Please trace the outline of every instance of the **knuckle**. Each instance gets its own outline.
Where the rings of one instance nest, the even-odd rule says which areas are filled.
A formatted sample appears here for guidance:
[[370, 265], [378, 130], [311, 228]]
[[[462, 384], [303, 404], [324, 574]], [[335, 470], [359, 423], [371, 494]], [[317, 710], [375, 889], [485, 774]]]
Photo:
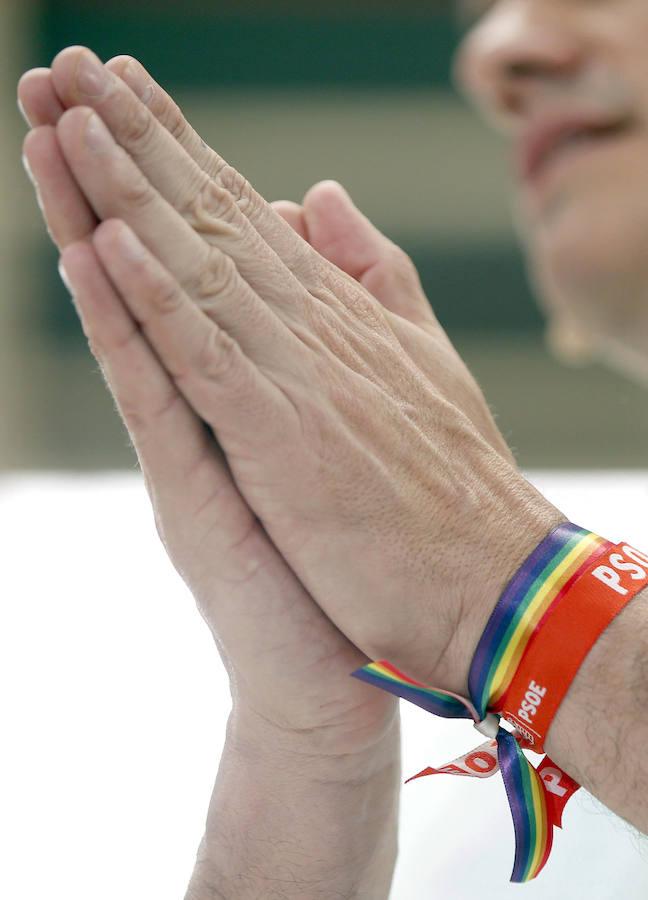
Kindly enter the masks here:
[[227, 293], [237, 280], [238, 272], [232, 259], [214, 247], [209, 247], [205, 266], [201, 267], [193, 293], [194, 298], [201, 307], [209, 305], [204, 301], [208, 301], [216, 296]]
[[237, 210], [230, 195], [217, 183], [208, 178], [195, 195], [184, 212], [184, 216], [196, 231], [201, 232], [206, 231], [214, 233], [216, 221], [225, 230], [228, 225], [232, 225], [235, 219]]
[[214, 325], [209, 329], [199, 352], [196, 362], [200, 374], [209, 381], [220, 382], [227, 379], [239, 366], [241, 357], [241, 352], [238, 344], [228, 333]]
[[245, 177], [235, 170], [232, 166], [226, 165], [222, 169], [219, 175], [219, 181], [223, 188], [230, 196], [239, 210], [249, 217], [257, 211], [260, 205], [260, 199]]
[[143, 146], [148, 145], [154, 135], [156, 123], [148, 108], [134, 98], [133, 102], [128, 105], [128, 109], [121, 127], [122, 134], [127, 143], [132, 145]]
[[185, 135], [187, 128], [187, 122], [179, 106], [166, 94], [161, 102], [165, 104], [160, 112], [160, 117], [165, 128], [177, 141], [181, 142]]
[[235, 169], [232, 166], [224, 165], [219, 174], [219, 181], [223, 188], [237, 201], [245, 191], [247, 183], [244, 177]]
[[137, 173], [124, 179], [120, 185], [119, 192], [120, 200], [128, 207], [138, 209], [143, 209], [149, 206], [153, 198], [153, 193], [150, 185], [144, 175], [137, 171]]
[[183, 300], [181, 291], [178, 285], [170, 278], [164, 277], [156, 278], [151, 285], [149, 298], [152, 305], [157, 313], [163, 315], [171, 314], [180, 308]]

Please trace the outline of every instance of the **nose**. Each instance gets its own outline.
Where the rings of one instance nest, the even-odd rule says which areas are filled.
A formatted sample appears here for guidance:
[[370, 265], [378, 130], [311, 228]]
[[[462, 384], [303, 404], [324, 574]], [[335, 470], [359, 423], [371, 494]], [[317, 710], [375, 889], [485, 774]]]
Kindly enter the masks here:
[[499, 0], [466, 36], [455, 59], [454, 76], [460, 88], [491, 121], [503, 128], [510, 127], [526, 116], [540, 97], [554, 84], [574, 75], [582, 63], [583, 50], [578, 35], [556, 4], [527, 0]]

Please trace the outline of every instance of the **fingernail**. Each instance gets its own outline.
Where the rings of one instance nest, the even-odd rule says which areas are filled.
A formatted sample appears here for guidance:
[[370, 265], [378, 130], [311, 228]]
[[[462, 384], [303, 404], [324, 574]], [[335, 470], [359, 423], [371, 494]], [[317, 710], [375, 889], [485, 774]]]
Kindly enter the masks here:
[[31, 168], [28, 159], [24, 153], [22, 156], [22, 163], [25, 170], [33, 186], [36, 187], [37, 183], [34, 175]]
[[[22, 162], [26, 173], [35, 190], [35, 194], [38, 206], [45, 219], [47, 225], [47, 219], [44, 206], [41, 195], [39, 185], [35, 177], [25, 154], [22, 154]], [[48, 233], [49, 231], [49, 225], [48, 227]]]
[[111, 153], [115, 147], [115, 143], [109, 131], [99, 116], [93, 113], [88, 119], [85, 134], [85, 139], [87, 147], [92, 151], [98, 153]]
[[31, 127], [31, 122], [30, 122], [23, 104], [20, 98], [17, 98], [17, 106], [21, 115], [27, 124], [27, 125]]
[[49, 235], [53, 240], [53, 236], [50, 230], [49, 224], [47, 223], [47, 219], [44, 204], [38, 187], [36, 187], [35, 194], [38, 206], [43, 217], [46, 221], [46, 225]]
[[136, 261], [140, 260], [145, 256], [146, 252], [145, 248], [139, 239], [129, 226], [123, 224], [119, 237], [119, 243], [124, 256], [131, 260]]
[[124, 80], [143, 103], [148, 106], [154, 94], [154, 85], [148, 78], [143, 69], [137, 64], [133, 62], [129, 62], [123, 73]]
[[73, 295], [73, 290], [70, 279], [66, 271], [61, 257], [58, 263], [58, 270], [61, 278], [64, 284], [71, 295]]
[[77, 67], [76, 74], [76, 85], [79, 92], [88, 97], [99, 98], [105, 93], [110, 83], [110, 75], [98, 58], [93, 53], [86, 51], [82, 55]]

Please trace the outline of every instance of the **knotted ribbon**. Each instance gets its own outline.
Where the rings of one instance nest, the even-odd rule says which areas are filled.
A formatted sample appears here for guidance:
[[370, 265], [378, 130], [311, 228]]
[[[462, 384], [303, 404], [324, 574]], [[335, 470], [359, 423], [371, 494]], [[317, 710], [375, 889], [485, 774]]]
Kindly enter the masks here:
[[516, 718], [512, 732], [502, 726], [500, 716], [504, 710], [506, 698], [526, 649], [539, 632], [547, 614], [558, 607], [575, 583], [606, 553], [615, 548], [612, 543], [579, 526], [566, 522], [554, 529], [530, 555], [510, 581], [492, 613], [473, 657], [468, 680], [470, 699], [431, 687], [409, 677], [385, 660], [370, 663], [351, 674], [357, 678], [408, 701], [433, 714], [447, 718], [472, 719], [478, 730], [491, 740], [450, 764], [439, 769], [427, 768], [406, 781], [429, 775], [443, 773], [486, 778], [501, 770], [514, 826], [516, 848], [511, 882], [526, 882], [535, 878], [546, 864], [552, 848], [554, 827], [561, 827], [563, 810], [567, 802], [579, 788], [578, 784], [545, 756], [536, 770], [523, 751], [533, 747], [533, 737]]

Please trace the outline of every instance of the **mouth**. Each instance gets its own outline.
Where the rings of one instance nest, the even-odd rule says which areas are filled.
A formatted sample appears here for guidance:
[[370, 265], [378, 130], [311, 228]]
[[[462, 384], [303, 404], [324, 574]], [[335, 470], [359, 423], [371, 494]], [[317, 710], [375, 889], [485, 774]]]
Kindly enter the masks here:
[[518, 178], [523, 184], [534, 186], [540, 181], [559, 163], [568, 157], [574, 157], [586, 151], [606, 146], [627, 134], [631, 130], [632, 124], [628, 118], [612, 120], [583, 115], [558, 118], [537, 123], [527, 129], [518, 142], [516, 157], [516, 166]]

